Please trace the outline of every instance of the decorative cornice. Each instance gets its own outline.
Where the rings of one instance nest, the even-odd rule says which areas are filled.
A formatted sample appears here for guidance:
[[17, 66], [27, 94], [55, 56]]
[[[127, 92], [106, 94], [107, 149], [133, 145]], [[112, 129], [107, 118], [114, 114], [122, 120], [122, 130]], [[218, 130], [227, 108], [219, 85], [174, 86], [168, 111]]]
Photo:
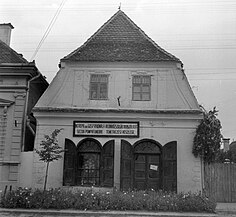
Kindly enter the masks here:
[[26, 95], [26, 93], [24, 92], [15, 92], [14, 95], [15, 98], [22, 97], [23, 99]]
[[11, 101], [0, 98], [0, 106], [9, 106], [15, 102]]
[[109, 112], [116, 113], [134, 113], [153, 114], [202, 114], [202, 111], [200, 110], [173, 110], [168, 109], [166, 110], [149, 110], [131, 109], [98, 109], [84, 108], [86, 109], [78, 108], [62, 108], [44, 107], [37, 107], [33, 108], [34, 113], [35, 112], [61, 112], [80, 113], [95, 113], [93, 112], [101, 113], [105, 113]]

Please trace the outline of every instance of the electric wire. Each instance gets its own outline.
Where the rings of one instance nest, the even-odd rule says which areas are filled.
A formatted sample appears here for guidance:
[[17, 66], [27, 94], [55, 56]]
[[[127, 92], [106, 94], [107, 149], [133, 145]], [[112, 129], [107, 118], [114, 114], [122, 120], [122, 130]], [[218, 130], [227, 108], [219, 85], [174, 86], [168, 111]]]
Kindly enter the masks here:
[[66, 1], [67, 0], [62, 0], [62, 1], [55, 14], [48, 26], [44, 34], [37, 47], [30, 60], [31, 61], [35, 58], [39, 50], [47, 37], [56, 21]]

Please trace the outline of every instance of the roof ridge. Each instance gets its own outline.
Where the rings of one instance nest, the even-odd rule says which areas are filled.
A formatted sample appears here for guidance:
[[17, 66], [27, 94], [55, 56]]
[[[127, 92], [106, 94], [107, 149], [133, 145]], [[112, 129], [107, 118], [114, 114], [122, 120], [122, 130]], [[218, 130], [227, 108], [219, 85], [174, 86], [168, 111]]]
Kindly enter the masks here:
[[25, 63], [29, 63], [28, 62], [25, 58], [20, 55], [22, 54], [20, 54], [13, 49], [11, 47], [1, 40], [0, 39], [0, 43], [2, 43], [2, 44], [6, 49], [10, 50], [13, 54], [17, 56], [17, 58], [18, 58]]
[[101, 26], [93, 35], [88, 38], [86, 42], [75, 50], [73, 51], [69, 54], [62, 58], [62, 60], [67, 59], [69, 58], [79, 50], [87, 45], [98, 33], [102, 31], [102, 28], [103, 30], [105, 26], [115, 18], [118, 14], [122, 12], [125, 13], [119, 9], [116, 13]]
[[[74, 58], [74, 56], [79, 55], [80, 55], [81, 51], [83, 54], [84, 50], [83, 52], [84, 47], [86, 49], [90, 44], [90, 42], [96, 41], [96, 37], [100, 37], [99, 33], [100, 33], [107, 28], [109, 28], [109, 24], [112, 24], [112, 21], [116, 19], [117, 16], [121, 15], [121, 16], [127, 23], [130, 27], [134, 29], [134, 30], [141, 38], [154, 47], [155, 47], [156, 50], [166, 56], [164, 59], [164, 60], [175, 61], [182, 63], [180, 59], [179, 59], [162, 48], [146, 34], [143, 30], [126, 15], [122, 10], [119, 10], [109, 19], [93, 34], [88, 38], [86, 42], [76, 49], [69, 54], [65, 56], [61, 59], [61, 61], [66, 60], [64, 61], [69, 60]], [[161, 56], [159, 59], [159, 60], [163, 60]], [[153, 57], [154, 59], [156, 58], [154, 57]]]

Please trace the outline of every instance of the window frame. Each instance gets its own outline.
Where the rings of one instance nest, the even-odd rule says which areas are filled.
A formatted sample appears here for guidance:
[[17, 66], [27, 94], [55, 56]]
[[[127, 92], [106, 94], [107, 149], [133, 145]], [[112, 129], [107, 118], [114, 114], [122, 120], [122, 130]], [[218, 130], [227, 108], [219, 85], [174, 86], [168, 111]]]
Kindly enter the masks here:
[[[77, 163], [77, 172], [81, 175], [79, 176], [77, 174], [76, 178], [77, 186], [100, 186], [101, 180], [100, 182], [101, 176], [101, 152], [91, 152], [87, 151], [89, 152], [78, 152], [77, 155], [78, 162]], [[98, 168], [92, 169], [89, 168], [89, 169], [81, 167], [80, 162], [81, 157], [86, 155], [96, 155], [97, 160]], [[91, 173], [95, 173], [99, 175], [96, 176], [91, 176]], [[95, 180], [94, 181], [92, 184], [88, 184], [91, 180]], [[79, 180], [79, 177], [80, 177], [81, 180]], [[78, 182], [80, 181], [80, 183]]]
[[[90, 74], [90, 78], [89, 91], [89, 99], [92, 100], [108, 100], [108, 95], [109, 79], [109, 74], [96, 74], [92, 73], [94, 74]], [[93, 84], [97, 84], [96, 91], [96, 93], [97, 97], [96, 98], [92, 97], [92, 88]], [[106, 94], [105, 92], [106, 96], [105, 97], [101, 97], [102, 93], [101, 92], [102, 87], [101, 86], [105, 84], [106, 86]], [[96, 76], [99, 81], [92, 81], [94, 76]], [[107, 81], [103, 82], [101, 81], [102, 77], [105, 77], [105, 79]]]
[[[151, 101], [151, 75], [133, 75], [132, 78], [132, 101]], [[137, 80], [139, 76], [141, 80], [141, 82], [139, 83], [135, 83], [135, 79], [137, 78]], [[135, 99], [134, 95], [136, 94], [140, 94], [140, 99]], [[140, 91], [139, 92], [135, 92], [134, 89], [135, 87], [139, 87], [140, 89]], [[147, 92], [149, 96], [149, 98], [148, 99], [144, 99], [144, 94], [147, 94]], [[150, 88], [149, 89], [149, 92], [142, 90], [146, 87]], [[144, 79], [147, 78], [149, 79], [149, 82], [147, 83], [144, 82]]]
[[[65, 138], [65, 149], [66, 149], [64, 157], [63, 176], [63, 186], [80, 186], [89, 187], [93, 186], [100, 187], [114, 187], [114, 140], [109, 140], [102, 146], [100, 142], [92, 138], [86, 138], [79, 142], [77, 147], [72, 140]], [[89, 163], [89, 159], [94, 159], [95, 159], [94, 163]], [[87, 174], [82, 172], [88, 170], [92, 169]], [[86, 168], [84, 162], [87, 162], [86, 165], [91, 168]], [[90, 158], [90, 153], [94, 157]], [[96, 167], [92, 168], [94, 164]]]

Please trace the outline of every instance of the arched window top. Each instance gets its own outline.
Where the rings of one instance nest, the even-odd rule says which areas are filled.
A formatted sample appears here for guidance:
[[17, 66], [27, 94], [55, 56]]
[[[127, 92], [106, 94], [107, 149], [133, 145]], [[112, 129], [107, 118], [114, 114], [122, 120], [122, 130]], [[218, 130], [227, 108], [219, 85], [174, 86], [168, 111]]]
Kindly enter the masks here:
[[99, 142], [97, 140], [93, 139], [84, 139], [86, 140], [82, 140], [78, 145], [78, 152], [101, 152], [102, 147], [101, 146]]
[[150, 140], [142, 140], [140, 141], [134, 145], [134, 151], [135, 153], [139, 153], [156, 154], [160, 154], [161, 152], [161, 148], [160, 148], [158, 143], [154, 141]]
[[76, 148], [75, 144], [74, 143], [74, 142], [69, 139], [66, 138], [65, 141], [65, 147], [66, 151], [70, 151]]

